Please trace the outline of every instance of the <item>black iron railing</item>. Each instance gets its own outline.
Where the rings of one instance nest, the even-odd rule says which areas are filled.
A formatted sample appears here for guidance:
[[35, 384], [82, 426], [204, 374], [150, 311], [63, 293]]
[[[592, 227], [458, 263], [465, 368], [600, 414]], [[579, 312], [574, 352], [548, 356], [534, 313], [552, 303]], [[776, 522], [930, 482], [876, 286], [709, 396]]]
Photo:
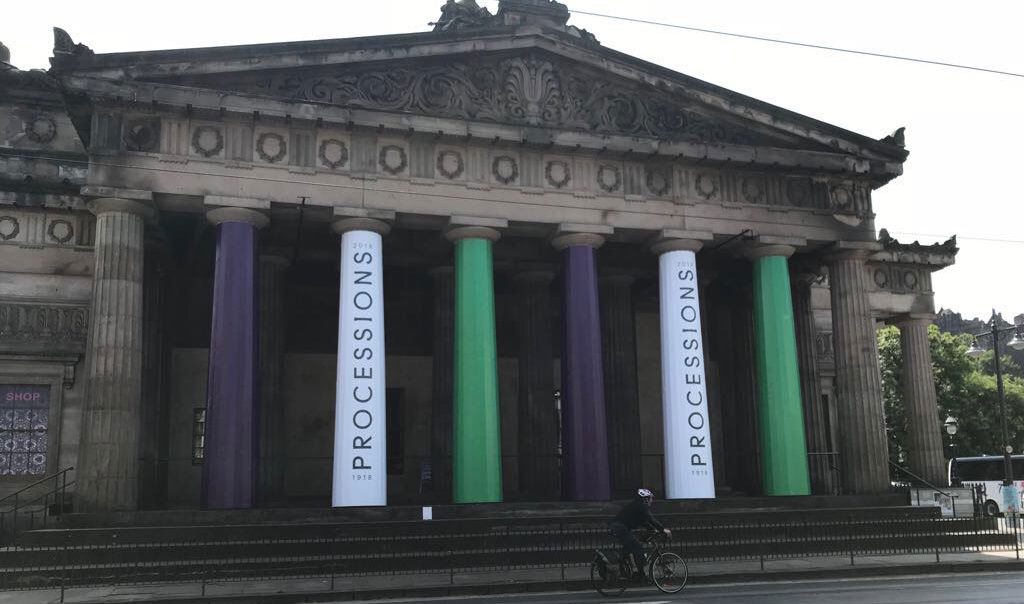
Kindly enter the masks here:
[[46, 528], [51, 525], [54, 519], [71, 510], [71, 488], [75, 484], [72, 474], [75, 468], [69, 467], [31, 483], [0, 499], [0, 541], [5, 545], [15, 542], [19, 532], [40, 528]]
[[[426, 581], [453, 581], [468, 574], [537, 569], [564, 578], [587, 568], [595, 549], [614, 547], [604, 518], [582, 517], [547, 521], [535, 518], [475, 519], [350, 524], [316, 524], [92, 529], [88, 531], [53, 530], [24, 533], [18, 544], [0, 550], [0, 590], [86, 586], [179, 583], [201, 584], [256, 580], [316, 578], [326, 584], [345, 577], [348, 586], [355, 578], [424, 575]], [[855, 565], [857, 557], [927, 553], [940, 562], [943, 553], [1013, 552], [1019, 560], [1019, 531], [1016, 524], [1000, 518], [942, 518], [927, 510], [874, 510], [841, 510], [812, 514], [805, 510], [789, 513], [669, 514], [660, 518], [674, 533], [668, 548], [692, 562], [740, 560], [769, 560], [800, 557], [840, 557]]]

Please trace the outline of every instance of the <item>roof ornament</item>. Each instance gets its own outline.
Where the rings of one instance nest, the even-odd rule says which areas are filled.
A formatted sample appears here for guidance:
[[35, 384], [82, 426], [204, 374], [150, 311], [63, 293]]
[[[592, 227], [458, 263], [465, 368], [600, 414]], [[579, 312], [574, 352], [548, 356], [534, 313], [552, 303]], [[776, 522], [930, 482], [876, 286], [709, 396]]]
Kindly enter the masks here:
[[54, 57], [69, 56], [89, 56], [95, 53], [87, 46], [80, 43], [76, 44], [68, 33], [61, 28], [53, 27], [54, 37], [54, 46], [53, 51]]
[[441, 15], [438, 21], [428, 24], [434, 26], [434, 31], [447, 31], [463, 29], [474, 29], [487, 27], [493, 24], [493, 16], [487, 8], [480, 7], [475, 0], [447, 0], [446, 4], [441, 7]]
[[952, 236], [944, 242], [925, 245], [916, 240], [912, 243], [907, 244], [899, 242], [896, 238], [892, 237], [886, 229], [882, 228], [879, 232], [877, 240], [888, 250], [902, 251], [956, 254], [959, 250], [957, 243], [956, 235]]
[[894, 145], [900, 148], [905, 148], [905, 127], [900, 127], [891, 134], [881, 139], [882, 144], [883, 143]]
[[0, 69], [4, 69], [13, 67], [10, 65], [11, 59], [10, 50], [0, 41]]

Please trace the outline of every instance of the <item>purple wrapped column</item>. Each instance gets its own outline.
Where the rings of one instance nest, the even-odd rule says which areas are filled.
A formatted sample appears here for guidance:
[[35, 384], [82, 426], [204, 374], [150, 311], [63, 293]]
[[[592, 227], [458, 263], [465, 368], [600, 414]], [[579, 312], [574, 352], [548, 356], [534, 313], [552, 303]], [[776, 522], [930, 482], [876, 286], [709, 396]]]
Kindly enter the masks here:
[[559, 236], [552, 242], [563, 253], [563, 314], [564, 334], [562, 350], [562, 375], [563, 491], [566, 498], [572, 500], [609, 500], [610, 484], [600, 325], [595, 250], [604, 240], [599, 234], [579, 233]]
[[255, 497], [259, 437], [257, 391], [258, 337], [257, 280], [257, 230], [267, 224], [268, 218], [256, 211], [237, 208], [221, 208], [208, 212], [207, 219], [217, 227], [217, 234], [207, 398], [205, 444], [202, 489], [202, 507], [212, 509], [252, 507]]

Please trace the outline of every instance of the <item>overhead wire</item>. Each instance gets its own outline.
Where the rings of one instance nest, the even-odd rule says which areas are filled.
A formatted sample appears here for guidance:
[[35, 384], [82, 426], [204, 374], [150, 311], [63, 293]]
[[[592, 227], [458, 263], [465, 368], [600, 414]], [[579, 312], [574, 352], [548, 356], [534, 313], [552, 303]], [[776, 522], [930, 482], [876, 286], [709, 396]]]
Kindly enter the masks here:
[[823, 45], [748, 34], [744, 34], [650, 20], [577, 10], [570, 10], [571, 13], [583, 15], [684, 30], [710, 34], [778, 44], [866, 56], [932, 65], [980, 72], [1011, 77], [1024, 78], [1024, 73], [1020, 73], [995, 69], [921, 58]]

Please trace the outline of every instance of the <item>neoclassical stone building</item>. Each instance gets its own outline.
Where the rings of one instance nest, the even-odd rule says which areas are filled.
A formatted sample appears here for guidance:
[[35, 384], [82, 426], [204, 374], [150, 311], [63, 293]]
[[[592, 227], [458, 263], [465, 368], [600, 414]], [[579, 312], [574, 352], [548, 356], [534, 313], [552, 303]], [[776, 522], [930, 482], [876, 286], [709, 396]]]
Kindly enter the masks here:
[[469, 2], [447, 4], [430, 32], [338, 40], [97, 55], [58, 29], [50, 71], [19, 71], [0, 56], [0, 489], [9, 490], [62, 468], [75, 466], [78, 509], [100, 510], [171, 507], [609, 499], [644, 484], [676, 497], [885, 492], [889, 483], [875, 328], [884, 321], [903, 329], [912, 470], [939, 484], [943, 463], [926, 330], [934, 312], [930, 273], [954, 262], [955, 242], [925, 247], [876, 236], [871, 192], [901, 174], [905, 157], [902, 130], [877, 141], [605, 48], [591, 33], [569, 26], [566, 6], [549, 0], [503, 0], [495, 16]]

